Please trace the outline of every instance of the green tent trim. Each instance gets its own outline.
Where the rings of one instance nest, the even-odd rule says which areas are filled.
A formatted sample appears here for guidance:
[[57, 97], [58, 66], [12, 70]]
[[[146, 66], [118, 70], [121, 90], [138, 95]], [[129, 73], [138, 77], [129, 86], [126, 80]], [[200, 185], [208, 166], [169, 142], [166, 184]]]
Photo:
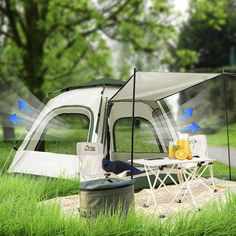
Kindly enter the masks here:
[[108, 78], [103, 78], [99, 79], [95, 79], [81, 84], [77, 86], [64, 88], [65, 89], [56, 90], [49, 92], [47, 96], [44, 100], [43, 103], [45, 104], [53, 97], [61, 93], [62, 93], [73, 90], [81, 88], [99, 87], [111, 86], [112, 87], [119, 87], [123, 86], [126, 82], [126, 81], [119, 80]]
[[109, 78], [100, 78], [102, 79], [92, 80], [88, 82], [82, 83], [81, 85], [73, 87], [69, 87], [61, 90], [61, 92], [63, 92], [75, 89], [81, 88], [94, 87], [104, 86], [121, 87], [123, 84], [124, 86], [125, 81], [117, 80]]

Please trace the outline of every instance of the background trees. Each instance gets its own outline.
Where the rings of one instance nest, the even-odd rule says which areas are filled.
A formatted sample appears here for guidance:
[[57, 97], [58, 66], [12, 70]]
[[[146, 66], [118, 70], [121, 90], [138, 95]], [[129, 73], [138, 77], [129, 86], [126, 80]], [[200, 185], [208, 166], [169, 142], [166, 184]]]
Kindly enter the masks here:
[[[160, 63], [156, 63], [159, 51], [164, 49], [169, 39], [173, 37], [174, 28], [171, 23], [172, 19], [172, 7], [168, 0], [152, 0], [148, 1], [142, 0], [102, 0], [96, 1], [90, 0], [3, 0], [0, 3], [0, 77], [2, 86], [0, 97], [0, 121], [3, 125], [3, 137], [14, 136], [14, 127], [8, 119], [17, 103], [17, 96], [22, 97], [30, 104], [37, 107], [39, 102], [32, 103], [33, 94], [42, 101], [45, 96], [49, 91], [76, 85], [82, 82], [108, 75], [126, 79], [130, 76], [130, 66], [132, 69], [138, 60], [141, 69], [148, 64], [143, 58], [153, 56], [153, 61], [152, 65], [154, 70]], [[28, 88], [29, 92], [25, 92], [24, 85]], [[19, 78], [24, 84], [20, 83]]]
[[[224, 70], [230, 72], [236, 71], [236, 53], [235, 49], [236, 45], [236, 1], [232, 0], [190, 0], [189, 11], [189, 19], [182, 25], [176, 47], [172, 49], [175, 62], [172, 68], [174, 70], [187, 71], [220, 73]], [[217, 111], [220, 115], [220, 121], [223, 125], [225, 121], [224, 87], [223, 83], [217, 83], [210, 85], [208, 93], [209, 99], [214, 105], [212, 109], [212, 121]], [[232, 123], [236, 121], [236, 113], [235, 108], [236, 104], [235, 83], [235, 79], [227, 80], [227, 96], [229, 119]], [[181, 102], [185, 101], [189, 98], [183, 91], [180, 98]]]
[[112, 1], [104, 0], [99, 1], [75, 0], [3, 0], [0, 4], [0, 14], [1, 26], [0, 30], [1, 44], [1, 51], [0, 55], [1, 71], [2, 76], [6, 78], [10, 76], [17, 77], [23, 80], [28, 87], [37, 97], [42, 98], [45, 96], [44, 92], [54, 88], [69, 86], [86, 80], [106, 74], [112, 74], [113, 70], [110, 61], [112, 52], [110, 46], [110, 39], [127, 44], [130, 50], [141, 51], [150, 54], [157, 51], [160, 46], [160, 41], [167, 38], [173, 30], [168, 18], [171, 10], [170, 4], [164, 0], [155, 0], [147, 2], [140, 0], [116, 0]]
[[[190, 0], [189, 13], [189, 18], [182, 26], [176, 43], [177, 36], [175, 26], [176, 14], [169, 0], [116, 0], [112, 1], [106, 0], [23, 0], [1, 0], [0, 5], [0, 76], [3, 81], [19, 93], [22, 89], [18, 84], [17, 79], [21, 80], [41, 101], [49, 91], [75, 85], [85, 81], [109, 75], [121, 79], [127, 79], [130, 74], [130, 68], [136, 66], [140, 70], [165, 70], [169, 68], [175, 71], [187, 71], [191, 70], [214, 71], [219, 67], [236, 64], [236, 26], [235, 22], [236, 16], [236, 4], [234, 0]], [[5, 89], [9, 86], [2, 85], [0, 97], [2, 101], [7, 98], [11, 102], [10, 94]], [[11, 109], [3, 110], [0, 104], [2, 116], [7, 117], [11, 114]], [[211, 94], [215, 91], [221, 91], [215, 87]]]
[[181, 29], [177, 45], [177, 49], [174, 53], [175, 57], [177, 60], [177, 68], [187, 70], [195, 68], [215, 68], [225, 66], [233, 65], [235, 63], [235, 59], [236, 33], [236, 26], [235, 22], [236, 18], [236, 2], [233, 0], [190, 0], [189, 13], [189, 18], [187, 22], [185, 22]]

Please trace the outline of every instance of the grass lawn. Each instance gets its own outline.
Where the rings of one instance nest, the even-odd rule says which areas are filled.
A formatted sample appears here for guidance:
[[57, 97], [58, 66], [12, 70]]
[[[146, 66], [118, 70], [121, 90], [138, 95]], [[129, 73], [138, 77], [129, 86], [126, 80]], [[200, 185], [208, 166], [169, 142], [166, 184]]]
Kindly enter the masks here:
[[[215, 177], [222, 179], [229, 180], [229, 169], [228, 165], [226, 165], [223, 163], [215, 161], [213, 166], [214, 176]], [[231, 172], [232, 180], [236, 181], [236, 167], [231, 167]], [[208, 169], [205, 173], [205, 177], [209, 177], [210, 175], [208, 171]]]
[[[126, 217], [122, 217], [118, 213], [112, 216], [106, 215], [102, 215], [96, 219], [87, 219], [62, 215], [57, 204], [47, 206], [38, 203], [39, 201], [58, 196], [77, 194], [79, 191], [79, 184], [77, 180], [68, 180], [39, 177], [34, 177], [8, 174], [4, 170], [0, 177], [0, 235], [58, 235], [66, 235], [70, 236], [77, 235], [156, 235], [236, 235], [236, 195], [229, 196], [226, 204], [218, 204], [213, 202], [209, 204], [199, 212], [183, 214], [168, 218], [165, 222], [161, 222], [159, 218], [155, 217], [150, 217], [132, 212]], [[2, 168], [12, 147], [12, 143], [6, 143], [0, 142], [0, 168]], [[223, 177], [227, 177], [228, 169], [224, 164], [216, 163], [214, 165], [215, 174]], [[10, 157], [6, 167], [10, 164], [12, 156]], [[236, 177], [236, 168], [232, 169]]]
[[[226, 127], [222, 127], [217, 133], [211, 135], [207, 135], [208, 144], [215, 146], [227, 146], [227, 138]], [[229, 125], [230, 143], [230, 147], [232, 147], [236, 148], [236, 124], [232, 124], [230, 125]]]
[[[160, 149], [159, 149], [154, 136], [150, 128], [146, 126], [134, 130], [134, 152], [160, 152]], [[116, 151], [119, 152], [130, 152], [131, 150], [131, 126], [119, 126], [121, 127], [116, 127], [115, 132], [115, 143]]]

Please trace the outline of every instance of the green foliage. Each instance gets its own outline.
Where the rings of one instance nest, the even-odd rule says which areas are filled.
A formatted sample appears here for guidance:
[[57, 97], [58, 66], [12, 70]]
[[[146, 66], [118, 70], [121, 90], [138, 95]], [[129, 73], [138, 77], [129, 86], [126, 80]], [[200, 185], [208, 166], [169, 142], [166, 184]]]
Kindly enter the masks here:
[[[120, 46], [120, 49], [118, 55], [118, 69], [120, 78], [127, 78], [127, 74], [130, 70], [135, 65], [138, 70], [143, 71], [156, 71], [167, 67], [171, 60], [171, 57], [168, 46], [175, 40], [176, 34], [176, 30], [174, 27], [170, 16], [175, 16], [176, 14], [173, 10], [171, 3], [171, 1], [159, 0], [154, 0], [152, 5], [148, 9], [147, 4], [143, 3], [143, 7], [137, 8], [136, 13], [136, 18], [133, 19], [135, 20], [123, 21], [122, 28], [121, 28], [124, 41]], [[135, 38], [134, 42], [131, 44], [129, 43], [130, 39], [128, 38]], [[140, 22], [140, 19], [143, 19], [144, 23]], [[139, 50], [140, 47], [143, 50]]]
[[44, 1], [46, 0], [34, 1], [27, 0], [13, 1], [4, 0], [0, 5], [0, 19], [1, 23], [0, 34], [2, 38], [0, 58], [0, 62], [4, 65], [0, 71], [6, 78], [10, 75], [21, 78], [34, 93], [41, 98], [45, 95], [45, 90], [57, 89], [65, 86], [72, 86], [90, 79], [114, 73], [110, 62], [111, 58], [111, 42], [115, 41], [122, 45], [125, 43], [129, 49], [129, 52], [135, 51], [136, 52], [141, 51], [148, 55], [152, 55], [156, 53], [167, 39], [169, 39], [174, 29], [168, 21], [168, 18], [171, 13], [171, 9], [169, 1], [161, 0], [153, 0], [148, 3], [143, 0], [121, 0], [109, 1], [107, 0], [95, 2], [94, 1], [60, 0]]
[[192, 69], [194, 66], [198, 61], [197, 55], [195, 51], [186, 49], [187, 50], [182, 49], [184, 50], [177, 50], [176, 53], [177, 60], [179, 71], [184, 72], [185, 72], [186, 69]]
[[[198, 60], [193, 62], [194, 68], [204, 68], [209, 67], [213, 68], [230, 65], [229, 64], [231, 48], [236, 45], [236, 39], [235, 35], [236, 29], [235, 23], [236, 15], [236, 6], [235, 1], [231, 0], [192, 0], [190, 3], [189, 18], [187, 22], [182, 26], [177, 47], [177, 50], [186, 50], [195, 51]], [[174, 53], [176, 60], [181, 62], [177, 63], [177, 68], [183, 66], [187, 69], [193, 69], [180, 60], [184, 59]]]
[[197, 21], [204, 22], [211, 27], [216, 30], [221, 30], [224, 25], [225, 25], [227, 16], [227, 12], [225, 11], [226, 1], [224, 0], [209, 0], [211, 1], [200, 0], [194, 1], [190, 1], [190, 11], [191, 17], [197, 20]]

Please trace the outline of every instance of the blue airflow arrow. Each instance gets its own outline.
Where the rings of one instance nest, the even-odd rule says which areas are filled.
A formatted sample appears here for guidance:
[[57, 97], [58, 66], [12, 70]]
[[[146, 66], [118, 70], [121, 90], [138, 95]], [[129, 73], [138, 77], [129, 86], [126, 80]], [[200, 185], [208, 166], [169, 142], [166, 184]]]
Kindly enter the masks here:
[[26, 102], [22, 100], [18, 100], [18, 108], [21, 110], [26, 110], [26, 111], [31, 113], [32, 111], [28, 106], [27, 102]]
[[8, 118], [13, 124], [20, 123], [26, 123], [26, 120], [22, 118], [17, 116], [18, 115], [14, 114], [8, 117]]
[[191, 117], [193, 114], [193, 108], [185, 108], [184, 110], [184, 114], [177, 118], [179, 120], [189, 117]]
[[197, 131], [197, 130], [201, 128], [200, 127], [197, 123], [193, 122], [191, 122], [193, 123], [189, 126], [182, 129], [180, 130], [182, 131], [191, 130], [192, 133], [193, 131], [193, 133]]

